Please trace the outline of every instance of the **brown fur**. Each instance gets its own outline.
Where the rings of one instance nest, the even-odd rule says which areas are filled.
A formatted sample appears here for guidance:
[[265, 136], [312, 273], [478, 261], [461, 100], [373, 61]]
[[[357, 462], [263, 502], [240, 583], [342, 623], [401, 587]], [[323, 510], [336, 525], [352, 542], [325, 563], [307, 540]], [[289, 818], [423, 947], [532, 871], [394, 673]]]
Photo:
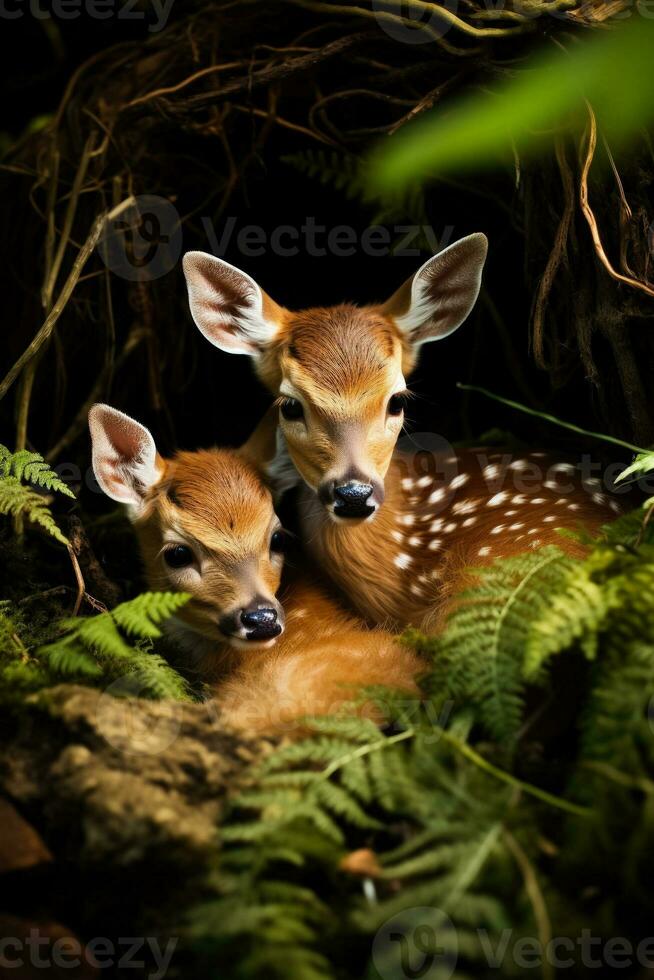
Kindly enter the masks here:
[[[305, 490], [300, 504], [304, 536], [317, 563], [329, 574], [357, 611], [368, 620], [394, 629], [411, 624], [432, 632], [439, 629], [458, 592], [470, 581], [467, 569], [553, 543], [570, 554], [583, 555], [584, 545], [558, 533], [558, 529], [597, 531], [602, 524], [614, 517], [618, 506], [597, 490], [594, 483], [583, 485], [566, 464], [536, 453], [511, 467], [513, 457], [484, 448], [459, 452], [449, 466], [450, 476], [419, 486], [420, 475], [412, 477], [412, 459], [397, 453], [386, 479], [387, 500], [372, 521], [352, 525], [333, 523], [313, 494]], [[459, 476], [462, 486], [449, 486]], [[434, 492], [439, 499], [429, 502]]]
[[[306, 581], [306, 572], [298, 569], [283, 589], [287, 628], [271, 649], [234, 649], [220, 637], [216, 624], [222, 613], [240, 599], [244, 574], [256, 575], [273, 596], [280, 586], [281, 563], [270, 559], [268, 544], [275, 520], [270, 493], [261, 482], [256, 469], [240, 454], [224, 450], [180, 453], [172, 460], [163, 462], [163, 479], [148, 493], [145, 506], [135, 525], [151, 589], [187, 588], [193, 597], [179, 615], [183, 645], [191, 652], [196, 671], [211, 685], [224, 723], [244, 730], [300, 736], [302, 716], [328, 714], [342, 710], [363, 685], [385, 685], [416, 696], [415, 676], [424, 669], [417, 657], [381, 630], [372, 630], [344, 611], [318, 586]], [[177, 534], [202, 549], [208, 560], [201, 582], [176, 585], [162, 559], [161, 550], [167, 531], [174, 527]], [[367, 704], [356, 710], [379, 721], [383, 720], [378, 708]]]

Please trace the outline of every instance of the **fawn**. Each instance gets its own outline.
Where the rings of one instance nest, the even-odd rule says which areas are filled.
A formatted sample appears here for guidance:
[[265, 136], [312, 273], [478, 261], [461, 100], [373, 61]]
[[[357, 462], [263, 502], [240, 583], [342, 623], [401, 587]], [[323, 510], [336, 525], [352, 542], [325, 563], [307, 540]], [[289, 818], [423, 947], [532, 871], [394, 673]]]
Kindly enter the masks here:
[[[248, 445], [238, 451], [219, 449], [177, 453], [172, 459], [162, 459], [147, 428], [116, 409], [98, 403], [90, 412], [89, 423], [93, 446], [93, 469], [100, 487], [110, 498], [125, 505], [136, 532], [150, 589], [188, 592], [192, 598], [168, 624], [170, 634], [201, 679], [212, 687], [223, 721], [235, 728], [273, 733], [302, 731], [294, 722], [303, 716], [338, 712], [363, 685], [383, 685], [416, 694], [415, 676], [424, 668], [416, 656], [386, 633], [370, 629], [345, 612], [299, 568], [283, 587], [284, 609], [276, 596], [282, 580], [284, 532], [274, 511], [272, 497], [251, 460]], [[376, 709], [369, 705], [361, 710], [378, 721]]]
[[597, 528], [617, 505], [599, 492], [598, 482], [573, 480], [574, 467], [535, 453], [513, 461], [508, 454], [485, 450], [446, 454], [434, 464], [443, 474], [416, 473], [410, 459], [394, 449], [403, 424], [407, 376], [415, 365], [421, 344], [447, 337], [463, 323], [477, 300], [488, 243], [483, 234], [471, 234], [431, 258], [383, 304], [359, 308], [350, 304], [291, 312], [278, 306], [249, 276], [219, 259], [197, 251], [185, 254], [184, 265], [192, 316], [203, 335], [222, 350], [252, 356], [258, 375], [279, 399], [264, 425], [271, 430], [279, 420], [278, 451], [269, 450], [269, 472], [283, 487], [293, 482], [283, 464], [286, 453], [308, 488], [299, 499], [303, 535], [315, 559], [348, 596], [360, 614], [376, 622], [430, 624], [440, 603], [460, 587], [459, 570], [553, 542], [575, 552], [580, 546], [562, 539], [556, 528]]

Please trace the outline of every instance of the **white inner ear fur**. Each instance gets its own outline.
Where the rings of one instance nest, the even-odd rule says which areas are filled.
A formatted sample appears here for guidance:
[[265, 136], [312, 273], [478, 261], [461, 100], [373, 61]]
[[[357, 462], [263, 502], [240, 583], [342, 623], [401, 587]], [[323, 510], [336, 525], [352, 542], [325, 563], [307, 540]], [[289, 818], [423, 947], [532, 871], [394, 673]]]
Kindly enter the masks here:
[[105, 405], [94, 405], [89, 414], [89, 424], [92, 441], [92, 465], [97, 482], [105, 494], [115, 501], [127, 505], [131, 519], [138, 517], [142, 509], [144, 497], [148, 490], [158, 483], [162, 476], [155, 443], [149, 430], [122, 412]]
[[414, 276], [411, 285], [411, 295], [409, 308], [405, 313], [394, 318], [397, 325], [405, 334], [410, 334], [415, 345], [445, 338], [458, 329], [472, 310], [479, 294], [487, 248], [487, 239], [483, 234], [477, 233], [457, 241], [426, 261]]
[[273, 340], [279, 327], [264, 315], [264, 296], [259, 286], [250, 276], [221, 259], [199, 251], [187, 252], [183, 259], [183, 267], [186, 279], [190, 308], [194, 321], [203, 335], [214, 345], [227, 352], [258, 356], [261, 348]]

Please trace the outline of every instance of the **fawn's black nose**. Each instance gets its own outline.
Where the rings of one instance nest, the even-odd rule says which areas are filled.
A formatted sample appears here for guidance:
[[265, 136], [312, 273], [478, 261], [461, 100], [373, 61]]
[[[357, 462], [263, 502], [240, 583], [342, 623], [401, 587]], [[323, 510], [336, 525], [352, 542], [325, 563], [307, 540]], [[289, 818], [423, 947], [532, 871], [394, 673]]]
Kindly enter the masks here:
[[274, 638], [282, 632], [282, 628], [278, 622], [278, 615], [276, 610], [271, 607], [260, 607], [241, 610], [240, 617], [241, 623], [247, 629], [246, 638], [249, 640], [257, 640]]
[[373, 486], [356, 480], [352, 480], [348, 482], [334, 487], [334, 514], [339, 517], [350, 518], [358, 518], [367, 517], [375, 511], [375, 507], [367, 503], [373, 492]]

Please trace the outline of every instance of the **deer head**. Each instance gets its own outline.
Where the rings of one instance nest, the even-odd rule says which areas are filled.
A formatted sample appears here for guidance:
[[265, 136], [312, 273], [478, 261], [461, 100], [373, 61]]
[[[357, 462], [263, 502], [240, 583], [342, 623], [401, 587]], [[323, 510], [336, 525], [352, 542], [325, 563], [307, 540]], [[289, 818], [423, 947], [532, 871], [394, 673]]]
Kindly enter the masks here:
[[279, 397], [279, 421], [290, 457], [305, 482], [312, 488], [335, 520], [355, 521], [371, 517], [384, 499], [384, 479], [403, 423], [406, 378], [415, 365], [420, 345], [447, 337], [463, 323], [477, 300], [488, 241], [481, 233], [460, 240], [427, 261], [386, 303], [359, 308], [350, 304], [291, 312], [277, 305], [252, 278], [222, 260], [200, 252], [188, 252], [183, 259], [192, 316], [203, 335], [219, 349], [252, 357], [261, 380]]
[[282, 574], [283, 531], [273, 508], [272, 497], [245, 453], [221, 449], [180, 454], [167, 461], [158, 454], [152, 435], [144, 426], [116, 409], [98, 403], [90, 410], [89, 423], [93, 446], [93, 469], [99, 485], [108, 496], [126, 506], [138, 536], [150, 589], [189, 592], [192, 600], [178, 614], [186, 627], [211, 640], [227, 642], [234, 647], [270, 646], [283, 631], [283, 611], [275, 596]]

